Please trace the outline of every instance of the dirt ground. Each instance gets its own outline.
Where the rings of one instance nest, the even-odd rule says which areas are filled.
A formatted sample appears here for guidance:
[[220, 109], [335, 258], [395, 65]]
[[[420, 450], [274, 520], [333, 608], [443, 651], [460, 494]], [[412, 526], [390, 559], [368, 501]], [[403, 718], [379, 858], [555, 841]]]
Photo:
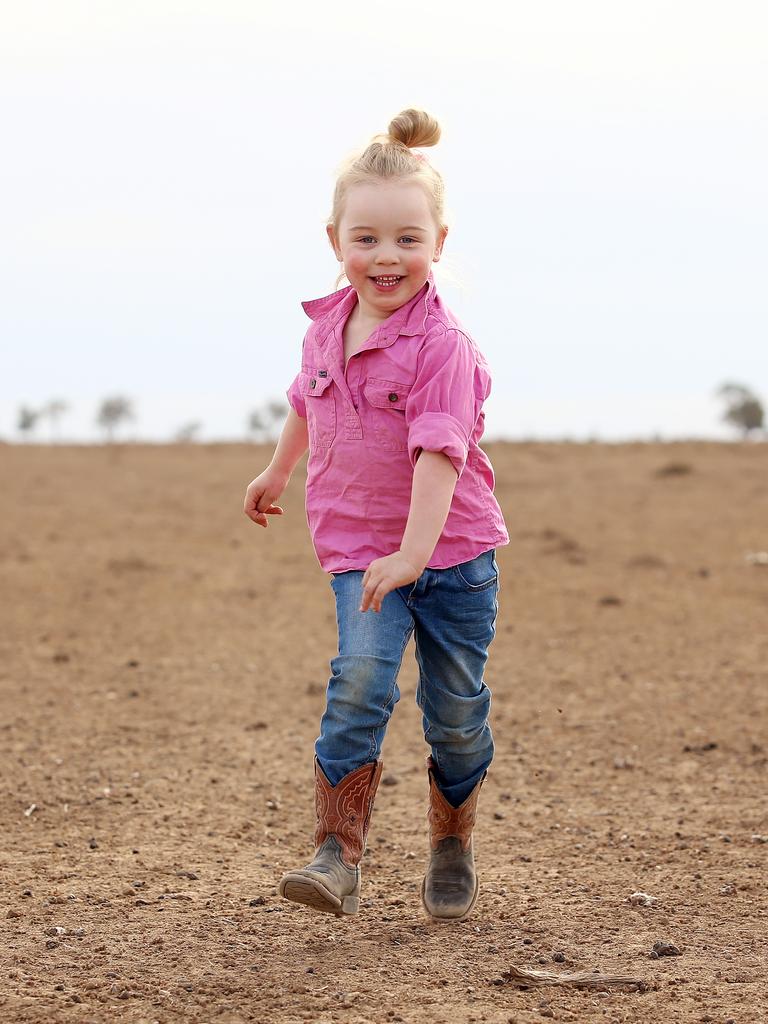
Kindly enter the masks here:
[[[303, 512], [303, 469], [298, 469], [283, 500], [287, 515], [261, 530], [241, 513], [244, 487], [265, 465], [269, 449], [244, 445], [1, 448], [0, 792], [4, 839], [0, 853], [0, 1022], [309, 1022], [444, 1024], [567, 1021], [744, 1023], [768, 1020], [768, 567], [746, 556], [768, 550], [768, 444], [488, 444], [512, 543], [498, 551], [501, 608], [487, 672], [497, 753], [481, 796], [475, 842], [482, 892], [472, 917], [456, 926], [430, 922], [421, 912], [418, 890], [426, 857], [426, 776], [411, 643], [400, 680], [403, 693], [384, 746], [384, 771], [363, 866], [363, 906], [358, 917], [338, 920], [280, 900], [275, 887], [284, 869], [305, 864], [312, 851], [312, 756], [336, 634], [332, 591], [312, 552]], [[633, 989], [517, 988], [503, 975], [512, 966], [553, 971], [601, 971], [635, 976], [644, 984]], [[655, 942], [673, 943], [680, 955], [651, 957]], [[628, 902], [637, 890], [656, 899], [650, 907]]]

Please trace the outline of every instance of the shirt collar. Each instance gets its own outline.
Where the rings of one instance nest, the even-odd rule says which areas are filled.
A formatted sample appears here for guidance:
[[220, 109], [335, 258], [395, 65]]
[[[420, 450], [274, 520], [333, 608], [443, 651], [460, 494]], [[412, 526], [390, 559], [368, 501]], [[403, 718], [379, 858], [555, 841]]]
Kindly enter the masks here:
[[[401, 335], [414, 335], [424, 333], [426, 328], [426, 319], [437, 294], [433, 272], [431, 268], [428, 278], [422, 289], [408, 302], [394, 312], [382, 325], [386, 324], [388, 330], [395, 327]], [[304, 301], [301, 304], [306, 314], [314, 321], [321, 321], [327, 318], [330, 326], [336, 323], [342, 316], [351, 312], [357, 299], [353, 286], [349, 285], [322, 298]]]

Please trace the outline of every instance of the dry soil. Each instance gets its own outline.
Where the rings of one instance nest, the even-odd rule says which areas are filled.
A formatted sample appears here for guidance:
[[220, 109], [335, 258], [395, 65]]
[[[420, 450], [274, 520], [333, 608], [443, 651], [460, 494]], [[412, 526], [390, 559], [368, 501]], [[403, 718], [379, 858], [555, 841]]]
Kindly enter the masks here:
[[[365, 857], [363, 904], [359, 917], [340, 920], [280, 900], [275, 887], [283, 871], [309, 859], [313, 826], [312, 755], [336, 634], [332, 591], [312, 552], [303, 511], [303, 469], [297, 471], [284, 498], [285, 516], [261, 530], [242, 514], [243, 491], [269, 457], [261, 446], [3, 447], [0, 531], [3, 604], [0, 671], [2, 792], [0, 1019], [4, 1022], [276, 1022], [445, 1024], [559, 1021], [722, 1023], [768, 1021], [768, 812], [768, 566], [747, 557], [768, 550], [768, 444], [489, 444], [512, 543], [500, 550], [500, 611], [487, 672], [497, 753], [481, 797], [475, 843], [482, 892], [472, 917], [455, 926], [431, 922], [421, 912], [418, 891], [426, 855], [426, 778], [412, 652], [405, 656], [399, 704], [384, 746], [386, 784], [380, 788]], [[643, 980], [637, 990], [518, 989], [504, 977], [510, 967], [628, 974]], [[655, 942], [674, 943], [680, 955], [651, 957]], [[655, 899], [649, 907], [628, 901], [637, 890]]]

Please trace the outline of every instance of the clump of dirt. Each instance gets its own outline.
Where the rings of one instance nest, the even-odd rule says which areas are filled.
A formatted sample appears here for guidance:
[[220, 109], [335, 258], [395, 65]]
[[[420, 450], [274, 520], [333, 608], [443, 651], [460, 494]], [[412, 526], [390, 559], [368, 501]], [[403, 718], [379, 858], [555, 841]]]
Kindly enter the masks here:
[[677, 477], [690, 475], [693, 471], [693, 466], [686, 462], [672, 461], [665, 464], [656, 469], [655, 474], [658, 477]]

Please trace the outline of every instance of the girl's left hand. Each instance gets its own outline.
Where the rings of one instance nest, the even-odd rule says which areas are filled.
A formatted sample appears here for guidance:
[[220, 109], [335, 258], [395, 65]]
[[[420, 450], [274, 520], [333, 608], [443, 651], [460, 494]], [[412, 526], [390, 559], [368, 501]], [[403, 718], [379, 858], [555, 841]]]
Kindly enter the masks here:
[[362, 584], [362, 598], [359, 611], [364, 612], [370, 608], [380, 613], [382, 600], [392, 590], [416, 581], [423, 570], [414, 565], [399, 550], [389, 555], [376, 559], [370, 564], [363, 577]]

